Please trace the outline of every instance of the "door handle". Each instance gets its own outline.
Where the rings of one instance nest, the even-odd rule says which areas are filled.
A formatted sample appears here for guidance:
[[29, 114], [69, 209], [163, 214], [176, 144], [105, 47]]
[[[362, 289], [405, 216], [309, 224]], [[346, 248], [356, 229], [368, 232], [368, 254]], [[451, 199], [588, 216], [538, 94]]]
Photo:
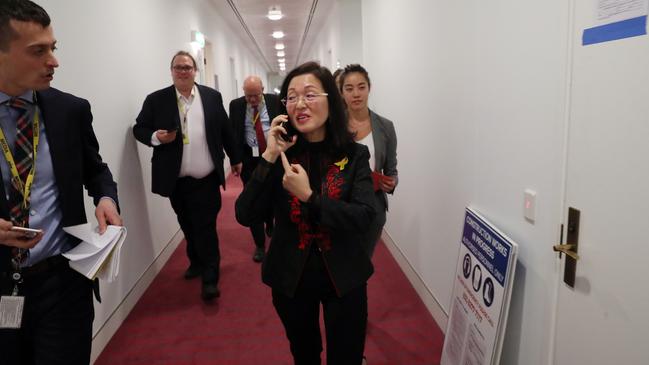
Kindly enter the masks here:
[[563, 253], [572, 258], [576, 260], [579, 260], [579, 255], [575, 252], [571, 250], [577, 246], [573, 244], [560, 244], [558, 245], [554, 245], [553, 247], [553, 251]]
[[568, 213], [568, 219], [566, 240], [566, 244], [562, 244], [563, 240], [563, 224], [561, 228], [560, 244], [553, 246], [553, 251], [566, 254], [564, 269], [564, 282], [574, 289], [576, 276], [576, 264], [579, 259], [578, 251], [579, 237], [580, 211], [569, 206]]

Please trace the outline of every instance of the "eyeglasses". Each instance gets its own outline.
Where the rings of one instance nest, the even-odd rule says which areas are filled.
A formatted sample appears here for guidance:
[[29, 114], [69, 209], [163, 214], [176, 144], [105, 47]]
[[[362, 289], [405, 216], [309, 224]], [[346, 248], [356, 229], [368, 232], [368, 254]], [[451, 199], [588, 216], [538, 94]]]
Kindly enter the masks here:
[[243, 95], [246, 96], [244, 97], [249, 99], [256, 98], [260, 98], [262, 97], [262, 93], [258, 94]]
[[194, 68], [195, 67], [186, 65], [184, 66], [177, 65], [172, 67], [172, 69], [176, 72], [180, 73], [181, 72], [190, 72], [194, 70]]
[[286, 106], [295, 106], [298, 102], [301, 97], [305, 103], [310, 104], [314, 103], [318, 97], [324, 96], [328, 96], [328, 93], [315, 93], [311, 92], [304, 95], [290, 95], [280, 101]]

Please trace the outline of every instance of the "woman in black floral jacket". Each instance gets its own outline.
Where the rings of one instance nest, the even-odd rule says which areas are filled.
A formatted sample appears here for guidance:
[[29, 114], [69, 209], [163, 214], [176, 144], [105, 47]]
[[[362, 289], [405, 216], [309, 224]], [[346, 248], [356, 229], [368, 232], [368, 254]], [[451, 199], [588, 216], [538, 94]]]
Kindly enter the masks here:
[[272, 288], [273, 303], [287, 333], [295, 364], [320, 364], [322, 345], [319, 324], [320, 302], [323, 306], [327, 345], [327, 364], [361, 364], [367, 323], [367, 295], [366, 284], [374, 269], [361, 243], [362, 236], [375, 215], [375, 202], [366, 147], [353, 142], [353, 137], [348, 131], [343, 106], [330, 70], [310, 61], [289, 72], [283, 83], [280, 96], [288, 112], [273, 119], [263, 158], [236, 202], [236, 218], [242, 225], [261, 221], [272, 210], [276, 225], [262, 269], [262, 280]]

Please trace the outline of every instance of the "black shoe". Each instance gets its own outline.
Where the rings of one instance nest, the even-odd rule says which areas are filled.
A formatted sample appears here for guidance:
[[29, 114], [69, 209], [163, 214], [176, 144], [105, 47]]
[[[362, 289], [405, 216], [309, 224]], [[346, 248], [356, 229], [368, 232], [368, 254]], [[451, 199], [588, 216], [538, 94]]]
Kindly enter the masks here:
[[220, 296], [220, 292], [215, 283], [203, 283], [202, 286], [201, 294], [201, 298], [205, 301], [207, 301], [211, 300]]
[[184, 274], [184, 279], [189, 280], [190, 280], [199, 276], [202, 274], [202, 270], [196, 266], [192, 265], [190, 265], [187, 269]]
[[263, 261], [265, 254], [264, 248], [262, 247], [256, 247], [255, 251], [252, 258], [254, 260], [252, 261], [258, 262], [258, 263]]

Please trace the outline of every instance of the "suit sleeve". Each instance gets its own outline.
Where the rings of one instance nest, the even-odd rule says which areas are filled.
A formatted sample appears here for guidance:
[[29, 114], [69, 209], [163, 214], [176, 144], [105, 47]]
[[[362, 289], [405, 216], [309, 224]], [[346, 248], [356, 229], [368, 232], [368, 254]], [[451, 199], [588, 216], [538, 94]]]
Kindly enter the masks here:
[[154, 122], [153, 103], [151, 99], [151, 95], [146, 97], [141, 110], [139, 114], [136, 119], [136, 123], [133, 127], [133, 133], [136, 139], [140, 142], [144, 144], [152, 147], [151, 141], [151, 137], [156, 130], [154, 127]]
[[237, 222], [244, 226], [250, 226], [255, 223], [264, 222], [271, 213], [272, 209], [271, 201], [272, 181], [275, 170], [279, 167], [261, 158], [250, 179], [245, 185], [243, 190], [235, 202], [235, 214]]
[[241, 142], [243, 137], [241, 135], [240, 136], [238, 123], [239, 123], [237, 116], [237, 105], [238, 103], [236, 98], [229, 103], [229, 115], [230, 125], [234, 135], [235, 140], [239, 145]]
[[102, 197], [109, 197], [114, 200], [118, 207], [117, 185], [114, 181], [111, 173], [106, 163], [103, 162], [99, 152], [99, 145], [92, 126], [93, 119], [89, 103], [84, 99], [80, 108], [80, 116], [82, 131], [83, 176], [83, 181], [88, 193], [93, 199], [94, 204], [97, 205], [99, 201]]
[[241, 154], [232, 125], [224, 108], [222, 98], [220, 94], [217, 94], [217, 99], [216, 104], [218, 116], [217, 120], [224, 121], [220, 123], [222, 140], [223, 146], [230, 160], [230, 165], [236, 165], [242, 161]]
[[[396, 134], [393, 122], [388, 121], [384, 124], [384, 128], [386, 135], [386, 162], [383, 168], [383, 173], [388, 176], [395, 177], [395, 189], [398, 182], [397, 157], [397, 139]], [[391, 192], [392, 194], [394, 190]]]

